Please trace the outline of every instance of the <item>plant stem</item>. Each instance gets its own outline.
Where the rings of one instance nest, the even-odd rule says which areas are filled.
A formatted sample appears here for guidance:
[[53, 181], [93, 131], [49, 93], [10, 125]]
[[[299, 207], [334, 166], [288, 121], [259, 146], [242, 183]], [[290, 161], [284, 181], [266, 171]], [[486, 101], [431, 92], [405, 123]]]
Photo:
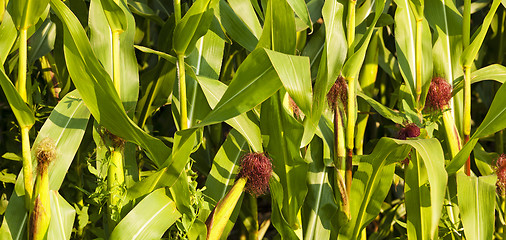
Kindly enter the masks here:
[[177, 70], [178, 70], [179, 81], [180, 107], [181, 117], [180, 115], [181, 123], [181, 128], [179, 129], [183, 130], [188, 128], [187, 110], [186, 99], [187, 101], [186, 93], [186, 89], [185, 70], [184, 55], [182, 54], [178, 54]]
[[[24, 186], [25, 188], [25, 202], [27, 209], [29, 209], [31, 198], [32, 200], [33, 187], [32, 166], [31, 149], [29, 135], [29, 131], [31, 127], [25, 126], [21, 126], [22, 157], [23, 161]], [[19, 32], [20, 36], [19, 45], [19, 52], [18, 73], [17, 90], [24, 102], [28, 104], [27, 85], [27, 29], [20, 29]]]
[[422, 92], [422, 71], [421, 73], [422, 65], [422, 37], [423, 19], [417, 19], [416, 22], [416, 54], [415, 52], [416, 58], [416, 99], [418, 104], [420, 105], [420, 99]]
[[[470, 80], [471, 75], [471, 71], [470, 67], [464, 66], [464, 117], [463, 121], [464, 133], [464, 144], [468, 142], [471, 130], [471, 78]], [[470, 176], [470, 157], [468, 157], [468, 159], [466, 163], [465, 173], [469, 176]]]
[[352, 47], [355, 35], [355, 14], [356, 0], [348, 0], [347, 25], [347, 33], [348, 53], [348, 57], [350, 57], [354, 53], [354, 49]]
[[20, 29], [19, 32], [19, 54], [18, 75], [17, 88], [18, 92], [23, 100], [28, 103], [27, 92], [27, 29]]
[[121, 66], [120, 43], [120, 31], [112, 31], [112, 41], [113, 63], [113, 83], [119, 97], [121, 98]]
[[452, 158], [455, 157], [460, 150], [461, 148], [461, 140], [456, 127], [455, 122], [451, 113], [451, 112], [446, 109], [445, 109], [443, 113], [443, 122], [448, 142], [448, 143], [452, 157]]
[[30, 128], [28, 127], [21, 127], [22, 148], [23, 170], [24, 178], [25, 198], [25, 202], [28, 204], [25, 206], [29, 207], [30, 199], [31, 201], [33, 190], [32, 163], [31, 154], [31, 150], [29, 136], [29, 132]]
[[463, 22], [463, 48], [465, 49], [470, 43], [470, 30], [471, 10], [471, 0], [464, 0]]
[[181, 19], [181, 0], [174, 0], [174, 10], [176, 25]]

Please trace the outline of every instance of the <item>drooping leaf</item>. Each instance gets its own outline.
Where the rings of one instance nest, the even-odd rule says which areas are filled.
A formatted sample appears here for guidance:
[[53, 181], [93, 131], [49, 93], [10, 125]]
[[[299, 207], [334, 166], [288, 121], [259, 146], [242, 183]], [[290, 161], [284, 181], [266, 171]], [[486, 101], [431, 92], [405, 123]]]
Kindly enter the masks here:
[[457, 172], [463, 165], [466, 161], [470, 154], [472, 150], [480, 138], [484, 137], [506, 128], [506, 108], [503, 106], [506, 106], [506, 84], [502, 84], [502, 85], [497, 92], [493, 100], [485, 117], [478, 128], [470, 138], [470, 140], [464, 145], [459, 153], [454, 157], [450, 163], [446, 168], [448, 174], [453, 174]]
[[[493, 80], [502, 83], [506, 82], [506, 67], [502, 65], [497, 64], [493, 64], [482, 68], [471, 73], [471, 84], [479, 82], [486, 80]], [[464, 85], [463, 76], [462, 76], [454, 80], [454, 87], [452, 92], [453, 96], [462, 90]]]
[[[63, 182], [80, 144], [87, 126], [90, 114], [78, 91], [76, 90], [66, 95], [54, 109], [40, 130], [35, 140], [32, 145], [32, 156], [35, 156], [40, 142], [48, 138], [54, 143], [57, 154], [55, 159], [49, 167], [49, 186], [51, 190], [58, 190]], [[23, 173], [21, 170], [16, 185], [16, 190], [19, 195], [24, 194]], [[34, 157], [31, 165], [36, 166], [37, 162]], [[35, 168], [33, 170], [35, 177]]]
[[0, 25], [0, 63], [4, 64], [7, 59], [8, 54], [10, 53], [11, 49], [15, 42], [17, 37], [17, 32], [16, 27], [9, 12], [5, 11], [7, 12], [4, 12], [3, 19]]
[[309, 59], [305, 57], [288, 55], [269, 50], [266, 50], [267, 54], [283, 85], [285, 89], [297, 104], [300, 109], [309, 117], [311, 113], [312, 99], [312, 92]]
[[231, 0], [228, 1], [228, 2], [233, 10], [236, 14], [246, 25], [253, 34], [258, 38], [259, 38], [262, 32], [262, 28], [258, 19], [256, 15], [251, 1]]
[[179, 177], [190, 159], [191, 152], [196, 143], [196, 129], [188, 129], [186, 130], [175, 132], [174, 139], [173, 152], [168, 160], [162, 165], [160, 170], [148, 177], [140, 181], [135, 183], [132, 187], [127, 190], [127, 199], [135, 199], [150, 193], [154, 190], [163, 187], [171, 187]]
[[12, 110], [18, 122], [21, 127], [31, 127], [35, 122], [34, 113], [23, 100], [10, 80], [3, 70], [0, 70], [0, 85], [6, 97], [10, 107]]
[[363, 99], [381, 115], [386, 118], [398, 124], [402, 124], [407, 121], [407, 120], [403, 114], [399, 112], [385, 106], [381, 104], [372, 98], [368, 96], [362, 92], [358, 92], [357, 95]]
[[295, 13], [310, 30], [312, 31], [313, 27], [308, 8], [304, 0], [287, 0], [288, 3], [291, 7]]
[[[248, 112], [227, 120], [225, 122], [241, 133], [255, 152], [262, 152], [262, 141], [261, 134], [258, 121], [256, 116], [252, 112]], [[210, 79], [203, 77], [199, 77], [198, 80], [200, 85], [206, 96], [208, 102], [211, 107], [214, 108], [221, 98], [227, 89], [227, 86], [218, 80]]]
[[140, 129], [127, 115], [116, 92], [108, 74], [99, 63], [92, 50], [89, 42], [84, 30], [81, 26], [78, 20], [61, 1], [51, 0], [51, 6], [64, 25], [64, 47], [67, 66], [73, 81], [77, 88], [83, 93], [82, 97], [88, 108], [98, 122], [104, 126], [112, 133], [127, 140], [139, 144], [148, 154], [155, 164], [159, 166], [170, 156], [170, 149], [162, 141], [151, 136]]
[[258, 42], [258, 38], [248, 27], [232, 9], [228, 3], [224, 0], [220, 0], [219, 5], [218, 11], [215, 11], [216, 17], [227, 34], [235, 41], [247, 50], [252, 51], [254, 50]]
[[199, 124], [195, 126], [197, 127], [217, 123], [234, 117], [251, 109], [264, 101], [278, 90], [282, 85], [264, 49], [257, 49], [248, 55], [248, 56], [239, 67], [226, 91], [211, 113]]

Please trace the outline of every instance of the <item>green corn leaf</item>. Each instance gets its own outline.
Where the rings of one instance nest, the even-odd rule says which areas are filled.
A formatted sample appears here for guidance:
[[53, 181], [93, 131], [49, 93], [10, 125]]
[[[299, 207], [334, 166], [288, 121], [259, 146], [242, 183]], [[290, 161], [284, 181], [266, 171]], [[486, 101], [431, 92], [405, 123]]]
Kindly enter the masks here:
[[213, 12], [212, 8], [217, 4], [217, 0], [197, 0], [193, 4], [188, 11], [181, 20], [177, 24], [174, 30], [173, 39], [173, 46], [174, 50], [178, 55], [182, 54], [186, 56], [187, 55], [192, 52], [195, 47], [195, 44], [200, 37], [206, 34], [213, 18]]
[[358, 170], [354, 174], [352, 182], [350, 198], [350, 221], [341, 228], [338, 239], [357, 239], [362, 229], [376, 217], [380, 210], [381, 204], [384, 200], [389, 189], [393, 176], [394, 166], [392, 163], [400, 161], [406, 157], [410, 148], [406, 147], [398, 147], [394, 139], [382, 138], [378, 143], [371, 154], [362, 158], [359, 164]]
[[51, 219], [48, 231], [47, 238], [49, 239], [62, 240], [66, 240], [70, 239], [76, 214], [76, 210], [56, 191], [50, 191], [51, 211]]
[[[411, 160], [405, 173], [406, 179], [406, 186], [405, 190], [406, 200], [406, 205], [408, 216], [408, 236], [420, 239], [431, 239], [435, 236], [441, 213], [445, 195], [445, 191], [447, 183], [447, 174], [444, 170], [444, 155], [440, 144], [437, 139], [424, 139], [420, 140], [413, 140], [398, 141], [396, 142], [408, 144], [415, 148], [417, 156], [412, 156]], [[425, 184], [428, 180], [429, 185]]]
[[[225, 43], [226, 42], [213, 32], [209, 30], [204, 36], [197, 41], [195, 50], [189, 55], [186, 61], [192, 67], [194, 72], [197, 77], [206, 77], [214, 79], [218, 79], [220, 74]], [[206, 103], [206, 98], [196, 78], [193, 78], [190, 74], [187, 77], [187, 103], [188, 121], [191, 127], [202, 120], [212, 109]], [[179, 88], [175, 87], [173, 96], [179, 103]], [[179, 106], [179, 104], [172, 104], [172, 110]]]
[[[279, 195], [273, 196], [272, 205], [276, 205], [272, 213], [272, 223], [280, 233], [283, 239], [291, 239], [295, 235], [301, 238], [302, 228], [297, 216], [304, 202], [304, 199], [307, 192], [307, 187], [305, 178], [299, 176], [307, 175], [308, 165], [302, 158], [299, 151], [301, 141], [303, 133], [302, 125], [287, 113], [283, 107], [281, 100], [282, 93], [278, 92], [262, 104], [261, 111], [261, 130], [268, 140], [266, 151], [272, 159], [273, 170], [279, 178], [279, 185], [283, 191], [277, 192], [273, 189], [270, 193]], [[279, 220], [284, 218], [286, 222]]]
[[147, 196], [128, 213], [113, 230], [109, 239], [115, 240], [116, 239], [148, 240], [161, 238], [164, 233], [181, 215], [178, 211], [174, 202], [166, 194], [164, 189], [160, 189], [153, 192]]
[[[246, 141], [237, 131], [232, 130], [214, 158], [211, 170], [206, 181], [204, 194], [210, 198], [208, 201], [214, 207], [229, 191], [232, 187], [239, 172], [240, 162], [241, 157], [248, 152], [248, 146]], [[242, 201], [242, 197], [238, 202], [222, 234], [222, 238], [226, 238], [232, 229], [241, 209]]]
[[434, 70], [437, 74], [442, 74], [451, 84], [458, 76], [463, 74], [462, 70], [459, 63], [462, 50], [461, 36], [462, 32], [462, 18], [453, 1], [443, 0], [426, 0], [428, 8], [425, 8], [425, 15], [430, 26], [435, 32], [436, 41], [434, 44], [433, 50]]
[[502, 84], [502, 85], [496, 93], [496, 94], [485, 117], [478, 128], [471, 137], [469, 141], [463, 146], [461, 150], [452, 160], [446, 167], [448, 174], [454, 174], [463, 166], [480, 137], [481, 138], [489, 135], [506, 128], [506, 108], [503, 106], [506, 106], [506, 84]]
[[[111, 32], [112, 31], [118, 31], [122, 32], [126, 30], [128, 24], [127, 23], [127, 17], [124, 11], [120, 6], [123, 6], [123, 8], [126, 8], [126, 4], [124, 0], [117, 1], [111, 0], [100, 0], [101, 5], [107, 21], [109, 24]], [[91, 17], [95, 14], [90, 14]]]
[[[138, 97], [139, 87], [139, 75], [135, 53], [134, 45], [135, 25], [135, 19], [126, 6], [121, 2], [119, 6], [111, 0], [92, 0], [90, 3], [90, 16], [89, 20], [90, 34], [90, 42], [93, 50], [96, 56], [112, 80], [113, 75], [112, 34], [113, 27], [107, 18], [113, 18], [121, 21], [120, 48], [120, 64], [121, 68], [120, 77], [120, 85], [119, 96], [128, 115], [131, 116], [135, 108]], [[108, 10], [105, 10], [105, 5], [107, 1], [113, 2], [108, 4], [114, 4], [117, 9], [108, 16]]]
[[56, 36], [56, 25], [48, 19], [46, 19], [37, 30], [30, 38], [30, 40], [28, 43], [28, 47], [31, 48], [28, 54], [27, 65], [34, 65], [35, 61], [44, 56], [54, 49], [54, 44]]
[[217, 18], [225, 32], [235, 41], [247, 50], [252, 51], [254, 50], [258, 42], [259, 37], [256, 36], [240, 18], [234, 11], [228, 3], [224, 0], [220, 0], [218, 9], [215, 13]]
[[49, 0], [20, 0], [16, 1], [9, 1], [7, 8], [12, 17], [13, 21], [15, 25], [18, 30], [23, 29], [27, 29], [31, 26], [36, 24], [43, 13], [47, 13], [46, 11], [48, 6]]
[[483, 21], [479, 28], [473, 36], [471, 44], [465, 48], [460, 60], [463, 67], [471, 67], [472, 64], [478, 52], [482, 45], [489, 27], [494, 17], [495, 13], [501, 2], [501, 0], [493, 0], [492, 4], [489, 11], [485, 17]]
[[25, 204], [24, 196], [18, 196], [14, 190], [9, 200], [9, 203], [5, 212], [2, 224], [0, 230], [0, 238], [7, 240], [22, 240], [27, 239], [27, 230], [26, 228], [28, 220], [28, 212], [26, 211]]
[[363, 99], [381, 115], [386, 118], [398, 124], [402, 124], [407, 121], [406, 117], [401, 113], [397, 111], [387, 107], [381, 104], [372, 98], [368, 96], [362, 92], [358, 92], [357, 95]]
[[297, 104], [300, 109], [308, 116], [311, 116], [312, 96], [312, 92], [310, 72], [309, 58], [300, 56], [294, 56], [282, 54], [271, 50], [266, 50], [267, 54], [283, 85], [285, 89]]
[[294, 54], [296, 47], [296, 40], [295, 17], [292, 10], [286, 1], [287, 0], [280, 0], [278, 1], [268, 1], [263, 31], [258, 43], [257, 48], [264, 48], [273, 50], [287, 54]]
[[[416, 22], [414, 14], [409, 5], [410, 0], [396, 0], [395, 2], [397, 5], [395, 16], [395, 39], [397, 54], [397, 58], [400, 70], [406, 84], [409, 88], [412, 96], [416, 96], [416, 59], [415, 51], [416, 47]], [[432, 69], [433, 65], [432, 60], [432, 40], [429, 26], [426, 19], [424, 17], [422, 24], [422, 61], [421, 65], [422, 81], [422, 95], [421, 102], [423, 102], [432, 77]]]
[[[471, 84], [479, 82], [486, 80], [493, 80], [502, 83], [506, 82], [506, 67], [502, 65], [497, 64], [493, 64], [482, 68], [471, 73]], [[452, 93], [454, 95], [460, 92], [463, 88], [464, 83], [462, 75], [454, 81], [454, 87]]]
[[[66, 174], [72, 162], [81, 142], [89, 120], [90, 113], [79, 95], [78, 91], [73, 91], [65, 96], [55, 108], [40, 130], [32, 146], [32, 156], [36, 155], [38, 144], [43, 140], [47, 138], [51, 139], [55, 144], [57, 155], [54, 161], [49, 167], [49, 186], [51, 190], [58, 190], [63, 182]], [[23, 173], [21, 170], [16, 185], [16, 190], [19, 195], [24, 194]], [[32, 160], [32, 166], [36, 166], [37, 162], [34, 157]], [[33, 176], [35, 176], [35, 169], [33, 169]]]
[[229, 2], [230, 6], [235, 13], [255, 36], [255, 37], [259, 38], [262, 33], [262, 26], [261, 26], [254, 9], [251, 1], [231, 0], [227, 1]]
[[273, 67], [264, 49], [257, 49], [249, 55], [239, 67], [226, 91], [211, 113], [199, 124], [196, 127], [217, 123], [234, 117], [251, 109], [264, 101], [283, 86]]
[[170, 150], [163, 142], [149, 135], [140, 129], [127, 115], [114, 88], [111, 80], [107, 73], [102, 67], [93, 52], [84, 30], [80, 25], [78, 20], [62, 2], [55, 0], [51, 0], [51, 4], [52, 8], [61, 20], [64, 25], [64, 40], [65, 56], [70, 74], [75, 85], [83, 94], [82, 96], [84, 101], [96, 120], [114, 134], [127, 140], [137, 143], [145, 150], [156, 165], [160, 166], [163, 162], [169, 158]]
[[[427, 229], [426, 234], [434, 234], [441, 215], [447, 179], [447, 175], [443, 168], [444, 160], [443, 152], [439, 142], [435, 139], [405, 140], [398, 140], [387, 138], [381, 138], [371, 154], [361, 159], [358, 170], [354, 175], [354, 179], [352, 182], [352, 191], [350, 199], [360, 199], [351, 201], [350, 206], [351, 215], [350, 222], [340, 230], [342, 234], [338, 239], [357, 239], [362, 229], [366, 227], [377, 215], [381, 209], [381, 205], [388, 192], [393, 175], [394, 168], [393, 164], [404, 159], [410, 151], [411, 147], [415, 148], [420, 155], [423, 163], [427, 170], [421, 169], [416, 169], [410, 177], [419, 178], [419, 177], [428, 176], [428, 180], [431, 187], [426, 196], [430, 199], [431, 207], [425, 207], [431, 215], [427, 220], [429, 229]], [[413, 195], [407, 194], [407, 211], [412, 212], [413, 210], [418, 211], [420, 208], [419, 201], [422, 199], [412, 198]], [[413, 226], [421, 230], [421, 223]], [[418, 208], [411, 208], [411, 204], [418, 205]], [[414, 221], [408, 214], [408, 221]], [[409, 162], [413, 167], [413, 161]], [[417, 214], [414, 211], [412, 215]]]
[[375, 16], [373, 21], [371, 25], [368, 29], [363, 39], [360, 41], [358, 50], [351, 56], [349, 58], [344, 65], [342, 71], [342, 75], [347, 79], [355, 79], [359, 72], [361, 68], [365, 58], [366, 52], [376, 24], [383, 11], [385, 5], [383, 1], [376, 1], [376, 7]]
[[179, 177], [184, 168], [190, 159], [190, 155], [196, 143], [196, 129], [190, 129], [176, 132], [174, 136], [174, 142], [172, 155], [162, 166], [160, 170], [138, 182], [137, 182], [127, 190], [127, 199], [136, 199], [152, 192], [152, 191], [162, 187], [171, 187]]
[[479, 177], [473, 176], [466, 176], [462, 171], [457, 174], [457, 184], [459, 208], [466, 239], [472, 240], [485, 239], [492, 239], [493, 237], [495, 221], [494, 220], [496, 188], [497, 175], [491, 175]]
[[322, 14], [325, 25], [325, 45], [327, 72], [327, 77], [325, 80], [324, 91], [325, 95], [338, 77], [346, 57], [347, 49], [347, 43], [344, 30], [343, 16], [344, 6], [339, 2], [335, 0], [326, 1], [322, 9]]
[[343, 17], [344, 7], [340, 2], [333, 0], [329, 1], [326, 1], [321, 10], [325, 25], [325, 43], [322, 52], [318, 68], [316, 80], [314, 85], [313, 104], [311, 118], [306, 119], [304, 122], [304, 133], [301, 146], [305, 146], [311, 141], [318, 126], [318, 123], [323, 110], [327, 103], [326, 99], [326, 95], [336, 80], [340, 73], [347, 54], [347, 44], [344, 29]]
[[17, 36], [17, 32], [16, 27], [9, 12], [5, 11], [4, 14], [3, 19], [0, 26], [0, 63], [4, 64], [10, 51], [16, 40]]
[[[240, 159], [248, 150], [247, 142], [236, 130], [232, 130], [223, 144], [218, 151], [213, 161], [213, 165], [206, 181], [206, 190], [203, 192], [213, 201], [210, 203], [216, 204], [219, 200], [223, 198], [233, 185], [237, 174], [239, 173]], [[228, 170], [225, 172], [221, 170]]]
[[287, 2], [291, 7], [295, 13], [302, 21], [312, 32], [313, 29], [312, 22], [310, 16], [308, 8], [304, 0], [287, 0]]
[[309, 163], [309, 167], [307, 179], [308, 192], [304, 204], [302, 211], [304, 231], [304, 240], [323, 239], [330, 239], [330, 234], [332, 230], [337, 230], [338, 207], [334, 199], [334, 194], [330, 182], [329, 173], [334, 168], [329, 168], [325, 166], [323, 152], [324, 154], [323, 143], [320, 138], [314, 138], [309, 147], [306, 154], [306, 159]]
[[[262, 140], [259, 125], [257, 118], [254, 113], [251, 112], [243, 113], [233, 118], [226, 120], [225, 122], [241, 133], [241, 134], [247, 141], [251, 147], [255, 152], [262, 152]], [[227, 86], [223, 83], [217, 80], [205, 78], [206, 77], [199, 77], [198, 80], [201, 87], [206, 97], [209, 104], [213, 109], [219, 101], [227, 89]]]
[[34, 113], [23, 100], [10, 80], [3, 70], [0, 70], [0, 85], [6, 97], [10, 107], [12, 110], [18, 122], [21, 127], [31, 127], [35, 122]]

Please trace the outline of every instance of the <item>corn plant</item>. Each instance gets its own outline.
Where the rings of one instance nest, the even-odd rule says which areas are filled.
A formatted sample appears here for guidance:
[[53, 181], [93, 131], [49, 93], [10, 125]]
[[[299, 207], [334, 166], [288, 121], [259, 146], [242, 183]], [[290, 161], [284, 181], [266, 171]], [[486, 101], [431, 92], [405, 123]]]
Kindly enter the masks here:
[[504, 1], [402, 0], [43, 0], [1, 0], [0, 5], [0, 152], [0, 239], [341, 239], [506, 239], [506, 157], [503, 131], [506, 127], [506, 68], [503, 64], [506, 29], [506, 5]]

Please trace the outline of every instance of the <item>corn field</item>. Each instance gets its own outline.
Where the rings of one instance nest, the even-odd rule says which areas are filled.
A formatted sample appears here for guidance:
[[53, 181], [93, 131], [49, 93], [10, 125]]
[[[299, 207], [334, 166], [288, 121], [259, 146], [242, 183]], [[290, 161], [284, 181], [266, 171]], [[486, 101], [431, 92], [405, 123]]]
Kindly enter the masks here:
[[464, 239], [473, 240], [506, 239], [506, 162], [504, 130], [506, 126], [506, 68], [503, 63], [506, 52], [506, 0], [71, 0], [0, 0], [0, 208], [0, 240], [139, 239], [236, 239], [343, 240], [370, 239]]

